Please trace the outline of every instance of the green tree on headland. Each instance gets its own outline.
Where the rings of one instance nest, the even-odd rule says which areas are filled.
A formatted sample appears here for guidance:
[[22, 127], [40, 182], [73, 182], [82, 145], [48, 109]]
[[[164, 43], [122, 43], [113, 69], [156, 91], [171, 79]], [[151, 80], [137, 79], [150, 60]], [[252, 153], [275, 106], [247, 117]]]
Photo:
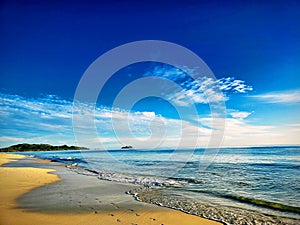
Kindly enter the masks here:
[[48, 144], [34, 144], [22, 143], [24, 144], [19, 144], [10, 146], [5, 148], [1, 148], [0, 151], [1, 152], [18, 152], [37, 151], [48, 151], [65, 150], [86, 150], [89, 148], [83, 147], [73, 146], [63, 145], [59, 146], [55, 146]]

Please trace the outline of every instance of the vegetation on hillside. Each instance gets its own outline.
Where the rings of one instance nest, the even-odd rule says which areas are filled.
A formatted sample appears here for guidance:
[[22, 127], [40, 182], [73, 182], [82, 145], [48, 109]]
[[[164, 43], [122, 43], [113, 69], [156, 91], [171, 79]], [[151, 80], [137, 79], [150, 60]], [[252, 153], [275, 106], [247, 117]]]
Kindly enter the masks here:
[[55, 146], [48, 144], [34, 144], [22, 143], [24, 144], [19, 144], [10, 146], [5, 148], [1, 148], [0, 151], [1, 152], [18, 152], [37, 151], [48, 151], [65, 150], [86, 150], [89, 148], [74, 146], [63, 145], [59, 146]]

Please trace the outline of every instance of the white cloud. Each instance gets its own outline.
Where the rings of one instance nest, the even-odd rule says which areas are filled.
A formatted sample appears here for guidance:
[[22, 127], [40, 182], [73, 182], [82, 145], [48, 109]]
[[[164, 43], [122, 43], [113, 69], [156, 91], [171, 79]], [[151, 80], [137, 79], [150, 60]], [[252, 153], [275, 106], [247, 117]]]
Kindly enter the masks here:
[[245, 84], [245, 81], [239, 80], [237, 80], [232, 77], [226, 77], [228, 78], [224, 78], [217, 80], [218, 85], [221, 90], [228, 91], [232, 90], [235, 92], [241, 93], [245, 93], [253, 90], [253, 87], [249, 86]]
[[1, 136], [0, 138], [0, 142], [22, 142], [26, 139], [22, 138], [16, 137], [5, 136]]
[[[196, 103], [207, 104], [210, 102], [215, 102], [226, 101], [230, 99], [226, 94], [227, 92], [240, 93], [245, 93], [254, 89], [252, 87], [245, 84], [245, 81], [234, 79], [236, 78], [230, 77], [224, 78], [217, 80], [207, 77], [200, 77], [199, 79], [195, 80], [181, 70], [177, 68], [173, 67], [162, 67], [158, 66], [153, 69], [153, 71], [148, 72], [143, 76], [153, 76], [168, 79], [174, 81], [180, 85], [181, 89], [177, 88], [172, 89], [168, 87], [167, 94], [167, 98], [173, 101], [177, 104], [181, 106], [188, 106], [190, 101]], [[195, 73], [195, 71], [189, 68], [189, 75]]]
[[[108, 149], [115, 148], [119, 149], [123, 144], [131, 144], [138, 148], [165, 147], [173, 147], [179, 145], [182, 140], [181, 146], [190, 146], [198, 133], [205, 137], [211, 130], [199, 127], [192, 124], [190, 122], [167, 118], [161, 116], [149, 111], [143, 112], [132, 112], [116, 109], [112, 110], [98, 105], [93, 112], [94, 107], [88, 104], [80, 104], [80, 109], [74, 112], [79, 120], [77, 124], [76, 135], [82, 139], [78, 144], [89, 147], [98, 147], [101, 145]], [[58, 99], [53, 97], [54, 96], [35, 99], [28, 99], [20, 96], [0, 94], [0, 111], [5, 113], [7, 117], [0, 117], [0, 132], [2, 137], [0, 143], [2, 147], [21, 142], [36, 143], [64, 144], [68, 144], [72, 145], [76, 144], [72, 122], [72, 102]], [[93, 119], [92, 126], [87, 119], [91, 115]], [[93, 137], [94, 126], [96, 126], [97, 132]]]
[[[224, 136], [222, 144], [222, 147], [228, 147], [251, 146], [263, 146], [286, 145], [299, 145], [300, 143], [299, 139], [300, 131], [300, 126], [289, 127], [289, 125], [274, 126], [270, 125], [258, 125], [252, 124], [243, 120], [235, 118], [226, 118], [226, 126], [224, 132]], [[202, 118], [198, 121], [206, 126], [211, 127], [212, 122], [212, 118], [208, 117], [206, 118]], [[218, 118], [214, 118], [214, 120], [218, 120]]]
[[263, 94], [250, 96], [267, 103], [300, 103], [300, 90], [298, 89], [294, 90], [282, 91], [275, 92], [271, 92]]
[[254, 112], [248, 112], [236, 110], [227, 110], [228, 114], [233, 118], [237, 119], [242, 120], [246, 118], [252, 114]]
[[140, 114], [146, 117], [153, 118], [156, 116], [155, 112], [138, 112], [136, 113], [137, 115]]
[[217, 90], [216, 81], [212, 81], [214, 80], [210, 78], [202, 78], [201, 80], [193, 81], [186, 87], [183, 86], [182, 90], [176, 93], [173, 93], [168, 96], [170, 100], [172, 100], [177, 104], [181, 106], [186, 106], [188, 105], [190, 100], [195, 103], [199, 103], [208, 104], [209, 102], [213, 102], [226, 101], [229, 99], [219, 90]]
[[36, 99], [27, 99], [17, 95], [9, 95], [0, 93], [0, 110], [5, 116], [0, 118], [0, 132], [2, 137], [0, 141], [1, 146], [5, 146], [21, 142], [37, 143], [41, 142], [45, 143], [50, 142], [56, 144], [55, 140], [59, 141], [60, 138], [68, 144], [74, 144], [74, 139], [70, 138], [70, 134], [72, 133], [71, 121], [72, 115], [72, 106], [71, 102], [53, 97], [54, 96], [48, 96]]
[[[166, 118], [149, 111], [145, 112], [132, 112], [116, 109], [112, 110], [104, 107], [98, 107], [93, 111], [93, 107], [82, 103], [80, 110], [75, 112], [79, 117], [78, 130], [83, 140], [84, 146], [99, 148], [100, 144], [109, 149], [118, 149], [124, 144], [130, 144], [137, 148], [170, 148], [178, 146], [182, 148], [187, 148], [196, 146], [204, 147], [208, 144], [212, 130], [212, 118], [209, 116], [195, 120], [196, 122]], [[72, 145], [77, 144], [74, 135], [72, 121], [72, 102], [68, 101], [50, 98], [28, 99], [19, 96], [0, 94], [0, 111], [5, 113], [6, 117], [0, 117], [0, 146], [6, 146], [22, 142], [35, 143], [66, 144]], [[287, 144], [299, 144], [299, 140], [300, 130], [299, 121], [294, 123], [280, 126], [271, 126], [252, 124], [251, 121], [243, 120], [252, 113], [235, 110], [228, 110], [231, 117], [226, 119], [226, 126], [224, 134], [223, 146], [243, 146], [264, 145]], [[97, 132], [96, 136], [91, 135], [92, 131], [91, 127], [87, 120], [91, 115], [94, 120], [92, 125], [96, 126]], [[221, 132], [222, 122], [216, 114], [214, 130]]]
[[293, 124], [289, 124], [286, 126], [293, 127], [299, 127], [300, 129], [300, 123], [295, 123]]

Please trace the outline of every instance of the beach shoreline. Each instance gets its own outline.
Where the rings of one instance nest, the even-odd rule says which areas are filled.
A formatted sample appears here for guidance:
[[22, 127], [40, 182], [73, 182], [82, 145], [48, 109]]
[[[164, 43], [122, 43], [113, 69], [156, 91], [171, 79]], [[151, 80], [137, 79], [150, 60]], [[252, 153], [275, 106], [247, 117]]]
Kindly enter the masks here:
[[143, 188], [137, 188], [139, 189], [131, 190], [131, 194], [138, 197], [139, 201], [146, 202], [157, 205], [181, 211], [186, 213], [221, 222], [225, 224], [236, 225], [245, 224], [249, 225], [264, 224], [275, 225], [279, 224], [288, 225], [299, 225], [299, 219], [295, 217], [287, 216], [282, 215], [282, 216], [275, 215], [271, 213], [260, 212], [256, 210], [251, 210], [243, 208], [236, 206], [227, 206], [215, 205], [201, 201], [196, 201], [193, 197], [189, 196], [181, 196], [177, 194], [166, 189], [160, 188], [155, 189]]
[[[148, 224], [159, 225], [170, 225], [199, 224], [216, 225], [221, 223], [167, 208], [140, 202], [134, 200], [131, 195], [126, 195], [125, 191], [137, 186], [126, 184], [120, 184], [108, 181], [102, 181], [94, 177], [85, 176], [76, 174], [60, 165], [48, 163], [31, 158], [14, 154], [0, 154], [0, 172], [1, 176], [0, 197], [2, 203], [0, 207], [1, 218], [0, 225], [16, 225], [20, 224], [24, 225], [45, 224], [87, 224], [91, 225], [96, 224], [110, 225], [111, 224], [135, 224], [144, 225]], [[59, 185], [61, 189], [54, 189], [58, 187]]]

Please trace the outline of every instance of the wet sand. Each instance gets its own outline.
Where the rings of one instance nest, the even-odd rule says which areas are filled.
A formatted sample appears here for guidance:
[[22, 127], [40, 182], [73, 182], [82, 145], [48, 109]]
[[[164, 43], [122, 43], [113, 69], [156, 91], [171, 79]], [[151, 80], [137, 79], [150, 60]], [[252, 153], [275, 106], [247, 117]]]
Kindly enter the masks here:
[[59, 224], [112, 225], [110, 224], [131, 225], [194, 225], [205, 224], [209, 225], [218, 224], [222, 224], [217, 222], [191, 215], [178, 211], [146, 203], [135, 201], [131, 195], [126, 195], [125, 192], [137, 187], [135, 185], [118, 183], [100, 180], [92, 176], [84, 176], [73, 172], [56, 163], [49, 163], [45, 161], [27, 158], [19, 155], [0, 154], [0, 175], [1, 179], [0, 188], [0, 197], [1, 201], [0, 210], [1, 215], [0, 220], [0, 225], [11, 225]]

